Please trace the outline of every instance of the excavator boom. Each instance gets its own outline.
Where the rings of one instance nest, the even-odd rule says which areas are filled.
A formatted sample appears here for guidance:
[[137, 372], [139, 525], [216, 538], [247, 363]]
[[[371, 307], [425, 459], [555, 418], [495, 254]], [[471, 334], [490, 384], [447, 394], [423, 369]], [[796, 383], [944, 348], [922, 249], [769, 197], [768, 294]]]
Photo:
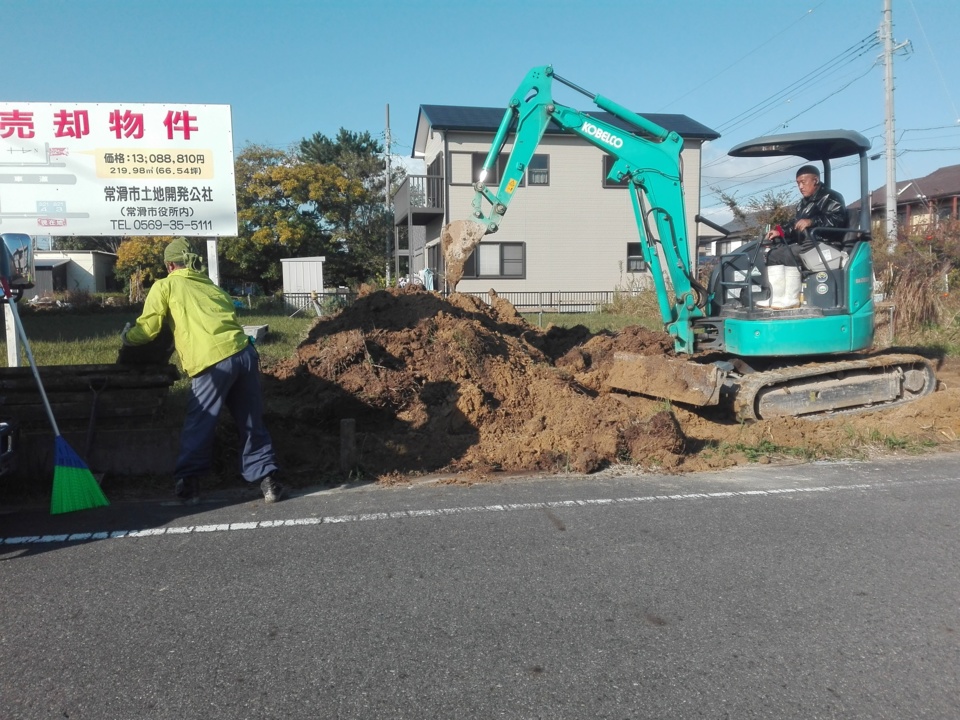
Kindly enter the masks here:
[[[547, 128], [552, 124], [563, 131], [580, 137], [616, 159], [607, 178], [628, 185], [643, 257], [651, 272], [662, 320], [675, 341], [677, 352], [690, 353], [694, 350], [693, 318], [702, 317], [705, 295], [691, 274], [691, 262], [687, 239], [680, 156], [684, 144], [681, 137], [605, 97], [591, 93], [555, 74], [549, 65], [532, 69], [512, 96], [483, 165], [480, 179], [475, 184], [472, 219], [450, 222], [441, 233], [447, 284], [454, 289], [462, 276], [463, 264], [485, 235], [496, 232]], [[555, 81], [589, 97], [597, 107], [626, 123], [627, 130], [605, 120], [601, 114], [589, 114], [556, 102], [552, 90]], [[498, 188], [488, 186], [483, 182], [509, 141], [511, 148]]]

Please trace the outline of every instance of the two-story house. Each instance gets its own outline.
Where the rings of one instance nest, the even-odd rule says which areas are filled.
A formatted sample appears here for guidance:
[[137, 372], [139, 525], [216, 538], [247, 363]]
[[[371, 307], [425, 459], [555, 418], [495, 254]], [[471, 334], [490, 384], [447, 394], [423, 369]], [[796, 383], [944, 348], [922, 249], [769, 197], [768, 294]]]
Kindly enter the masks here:
[[[921, 234], [928, 232], [942, 221], [960, 219], [960, 165], [944, 166], [924, 177], [900, 181], [896, 183], [897, 226], [899, 235]], [[885, 234], [886, 212], [886, 184], [871, 192], [871, 218], [875, 238]], [[859, 201], [851, 204], [850, 208], [858, 210], [860, 206]]]
[[[547, 130], [530, 163], [521, 188], [517, 190], [498, 232], [486, 236], [468, 261], [458, 292], [483, 292], [492, 288], [499, 293], [559, 291], [609, 291], [634, 285], [646, 271], [641, 257], [638, 232], [627, 188], [606, 179], [614, 159], [581, 138], [554, 127]], [[436, 289], [443, 289], [443, 261], [440, 246], [441, 229], [448, 221], [471, 218], [474, 185], [505, 110], [501, 108], [421, 105], [412, 154], [425, 162], [427, 174], [409, 176], [394, 197], [397, 271], [401, 275], [429, 268], [438, 281]], [[702, 143], [719, 137], [718, 133], [686, 116], [677, 114], [646, 114], [647, 119], [677, 133], [685, 140], [682, 154], [686, 233], [691, 258], [698, 252], [695, 218], [700, 208], [700, 160]], [[588, 113], [625, 130], [630, 127], [612, 115], [600, 112]], [[501, 168], [510, 151], [509, 143], [500, 155]], [[498, 184], [499, 176], [487, 177], [487, 185]]]

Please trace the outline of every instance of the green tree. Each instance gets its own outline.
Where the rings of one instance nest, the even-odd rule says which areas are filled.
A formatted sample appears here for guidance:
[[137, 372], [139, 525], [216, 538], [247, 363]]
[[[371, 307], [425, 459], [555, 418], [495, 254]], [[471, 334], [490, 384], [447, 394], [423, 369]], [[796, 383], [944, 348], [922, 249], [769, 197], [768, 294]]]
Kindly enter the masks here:
[[[319, 132], [300, 142], [299, 157], [304, 161], [335, 165], [347, 179], [362, 182], [364, 193], [353, 197], [354, 202], [341, 204], [324, 215], [325, 223], [331, 234], [335, 252], [328, 260], [330, 276], [342, 284], [356, 284], [373, 278], [382, 273], [387, 261], [387, 239], [392, 237], [393, 217], [386, 203], [386, 162], [383, 145], [367, 132], [357, 133], [341, 128], [334, 141]], [[404, 169], [391, 167], [391, 194], [405, 178]]]
[[278, 289], [282, 280], [281, 259], [293, 257], [323, 255], [331, 248], [330, 232], [324, 227], [322, 214], [356, 193], [363, 193], [359, 183], [349, 183], [334, 166], [303, 162], [293, 154], [261, 146], [251, 145], [242, 150], [235, 162], [238, 214], [240, 229], [238, 238], [224, 238], [220, 244], [224, 263], [222, 275], [249, 282], [256, 282], [269, 292]]
[[392, 226], [392, 215], [387, 212], [384, 199], [385, 169], [382, 146], [367, 133], [353, 133], [342, 129], [334, 141], [319, 133], [302, 141], [298, 150], [288, 152], [254, 145], [244, 148], [236, 159], [235, 168], [239, 226], [239, 236], [222, 240], [223, 276], [259, 284], [269, 292], [279, 288], [282, 278], [281, 260], [289, 257], [325, 256], [325, 278], [332, 284], [356, 285], [380, 274], [386, 262], [385, 241]]
[[170, 236], [136, 236], [125, 239], [116, 250], [118, 258], [114, 270], [116, 278], [123, 281], [131, 302], [141, 302], [145, 296], [145, 289], [157, 279], [165, 275], [163, 256], [165, 246], [172, 240]]
[[124, 238], [120, 236], [58, 236], [52, 238], [52, 245], [53, 249], [64, 251], [79, 250], [96, 250], [116, 254]]

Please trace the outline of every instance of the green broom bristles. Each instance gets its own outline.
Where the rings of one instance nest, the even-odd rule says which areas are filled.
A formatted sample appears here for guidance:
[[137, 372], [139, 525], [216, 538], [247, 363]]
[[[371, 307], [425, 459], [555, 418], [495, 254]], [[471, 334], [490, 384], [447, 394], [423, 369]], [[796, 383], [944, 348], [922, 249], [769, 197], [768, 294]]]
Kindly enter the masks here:
[[10, 309], [17, 333], [22, 343], [55, 436], [55, 460], [53, 488], [51, 502], [51, 514], [61, 513], [108, 505], [109, 504], [94, 476], [83, 461], [61, 435], [42, 381], [14, 299], [9, 286], [9, 269], [3, 247], [0, 242], [0, 286], [2, 286], [4, 299]]
[[55, 514], [109, 505], [108, 501], [90, 470], [69, 444], [61, 436], [56, 435], [54, 478], [50, 513]]

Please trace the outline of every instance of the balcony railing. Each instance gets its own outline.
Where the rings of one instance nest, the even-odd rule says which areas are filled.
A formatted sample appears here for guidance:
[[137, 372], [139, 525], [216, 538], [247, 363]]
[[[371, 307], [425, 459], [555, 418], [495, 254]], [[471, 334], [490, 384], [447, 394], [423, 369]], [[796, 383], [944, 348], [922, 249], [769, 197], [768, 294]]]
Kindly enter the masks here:
[[444, 181], [442, 176], [436, 175], [409, 175], [403, 182], [394, 196], [395, 217], [398, 224], [409, 216], [413, 219], [413, 224], [423, 224], [441, 214], [444, 208]]

